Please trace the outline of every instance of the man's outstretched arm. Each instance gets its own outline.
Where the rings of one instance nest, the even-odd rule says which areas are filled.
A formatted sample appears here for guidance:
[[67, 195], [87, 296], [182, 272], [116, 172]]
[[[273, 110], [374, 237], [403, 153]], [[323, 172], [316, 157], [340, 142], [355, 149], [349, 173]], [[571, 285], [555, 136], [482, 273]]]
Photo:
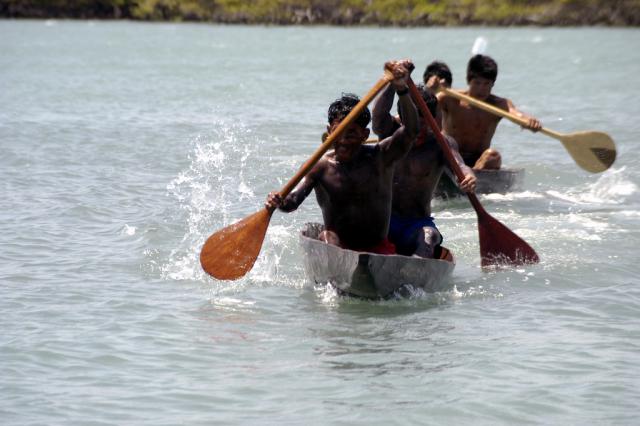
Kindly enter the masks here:
[[[463, 159], [459, 152], [458, 145], [456, 141], [451, 137], [445, 135], [445, 139], [450, 148], [452, 154], [456, 162], [460, 168], [465, 178], [457, 184], [463, 192], [474, 192], [476, 188], [477, 180], [475, 174], [471, 168], [465, 164]], [[451, 170], [451, 166], [447, 163], [447, 167]]]
[[395, 131], [390, 138], [381, 143], [381, 148], [387, 151], [389, 161], [392, 162], [404, 156], [411, 148], [418, 134], [418, 117], [417, 110], [410, 96], [407, 81], [410, 76], [410, 72], [413, 68], [413, 64], [409, 60], [387, 63], [387, 67], [392, 70], [394, 77], [391, 83], [399, 97], [399, 109], [402, 126]]
[[307, 174], [296, 188], [283, 199], [278, 191], [273, 191], [268, 194], [265, 204], [265, 208], [272, 211], [277, 208], [281, 211], [286, 212], [290, 212], [297, 209], [311, 192], [317, 183], [317, 176], [318, 170], [316, 169], [317, 164], [312, 171]]
[[398, 126], [390, 112], [392, 108], [396, 90], [393, 85], [390, 84], [381, 94], [376, 101], [372, 113], [372, 128], [374, 132], [381, 140], [391, 135]]

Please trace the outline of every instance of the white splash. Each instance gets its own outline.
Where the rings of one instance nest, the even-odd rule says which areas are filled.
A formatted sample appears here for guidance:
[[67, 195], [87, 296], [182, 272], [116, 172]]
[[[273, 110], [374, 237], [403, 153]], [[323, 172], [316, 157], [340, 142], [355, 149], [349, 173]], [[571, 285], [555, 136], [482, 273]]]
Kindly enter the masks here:
[[248, 187], [244, 181], [242, 181], [238, 186], [238, 192], [240, 195], [240, 199], [252, 198], [256, 197], [253, 191]]
[[627, 197], [637, 192], [637, 186], [632, 182], [625, 179], [625, 173], [626, 166], [619, 169], [610, 169], [603, 173], [594, 184], [589, 184], [580, 191], [576, 192], [562, 193], [558, 191], [552, 190], [547, 191], [547, 194], [555, 198], [577, 204], [621, 204], [625, 202]]
[[222, 297], [215, 299], [215, 304], [221, 306], [232, 307], [247, 306], [251, 306], [255, 305], [256, 301], [244, 301], [236, 298], [228, 297]]
[[124, 228], [122, 230], [122, 234], [126, 235], [131, 236], [135, 235], [136, 231], [136, 227], [125, 224]]
[[567, 218], [569, 223], [580, 225], [581, 227], [592, 230], [597, 232], [601, 232], [607, 230], [610, 226], [608, 222], [600, 220], [594, 220], [583, 214], [578, 214], [570, 213]]
[[462, 211], [455, 211], [450, 210], [446, 211], [438, 211], [435, 215], [436, 220], [461, 220], [476, 219], [477, 215], [474, 210], [468, 211], [470, 210]]
[[484, 54], [487, 50], [488, 46], [488, 42], [487, 39], [481, 36], [478, 36], [475, 40], [471, 50], [471, 54], [473, 55], [480, 54]]
[[220, 121], [213, 124], [211, 135], [199, 136], [195, 139], [189, 166], [167, 184], [168, 195], [176, 200], [178, 208], [177, 217], [171, 219], [177, 223], [186, 222], [186, 233], [160, 269], [165, 278], [177, 280], [202, 279], [206, 276], [199, 264], [199, 251], [206, 239], [213, 232], [239, 219], [238, 212], [233, 209], [242, 200], [251, 200], [256, 197], [242, 177], [245, 168], [255, 154], [260, 151], [260, 143], [244, 126]]
[[617, 170], [615, 169], [611, 169], [602, 174], [601, 176], [591, 189], [591, 193], [596, 200], [601, 200], [610, 202], [621, 203], [629, 196], [637, 191], [637, 186], [632, 182], [625, 180], [624, 177], [626, 166]]
[[274, 225], [269, 228], [268, 233], [270, 241], [274, 244], [279, 245], [285, 244], [289, 240], [291, 239], [291, 229], [288, 227], [280, 225]]
[[525, 200], [531, 200], [545, 198], [542, 194], [536, 192], [530, 191], [523, 191], [521, 192], [511, 192], [503, 194], [497, 193], [482, 194], [481, 197], [482, 200], [493, 201], [502, 201]]
[[640, 217], [640, 211], [634, 210], [624, 210], [617, 212], [617, 214], [623, 217], [628, 217], [626, 218], [633, 217]]
[[339, 306], [340, 296], [337, 289], [333, 286], [327, 283], [328, 284], [317, 285], [313, 287], [322, 304], [328, 307], [334, 307]]
[[248, 276], [254, 281], [265, 283], [274, 283], [279, 281], [279, 271], [281, 256], [264, 247], [254, 265]]

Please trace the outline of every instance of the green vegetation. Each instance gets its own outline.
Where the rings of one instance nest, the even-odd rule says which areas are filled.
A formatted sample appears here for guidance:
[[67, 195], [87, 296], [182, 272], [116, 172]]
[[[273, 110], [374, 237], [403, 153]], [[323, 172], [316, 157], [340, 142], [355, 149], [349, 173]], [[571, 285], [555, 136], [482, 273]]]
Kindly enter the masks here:
[[395, 25], [403, 26], [458, 25], [480, 24], [491, 25], [599, 25], [640, 26], [640, 0], [243, 0], [0, 0], [0, 17], [19, 18], [67, 18], [128, 19], [158, 21], [204, 21], [228, 23], [273, 24]]

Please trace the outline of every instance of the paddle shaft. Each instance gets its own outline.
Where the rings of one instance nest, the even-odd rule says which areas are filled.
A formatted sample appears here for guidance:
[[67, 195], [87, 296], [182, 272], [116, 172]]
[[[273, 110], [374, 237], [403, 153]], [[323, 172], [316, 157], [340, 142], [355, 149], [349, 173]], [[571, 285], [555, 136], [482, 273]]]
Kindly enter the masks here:
[[284, 199], [296, 186], [319, 160], [326, 151], [332, 146], [334, 142], [361, 113], [380, 91], [385, 88], [388, 83], [394, 78], [389, 70], [385, 70], [385, 74], [348, 114], [341, 122], [335, 130], [326, 138], [322, 144], [280, 191], [279, 194]]
[[[608, 134], [596, 131], [588, 131], [566, 134], [560, 133], [546, 128], [542, 128], [538, 131], [560, 141], [577, 164], [582, 168], [593, 173], [597, 173], [605, 171], [614, 163], [616, 156], [616, 150], [614, 142]], [[506, 118], [519, 125], [526, 127], [529, 121], [496, 107], [466, 95], [447, 88], [440, 88], [439, 91], [444, 93], [448, 96], [467, 102], [471, 105], [485, 111], [498, 116]]]
[[449, 145], [440, 131], [439, 127], [428, 108], [425, 102], [414, 83], [412, 79], [408, 79], [408, 86], [413, 99], [421, 113], [423, 117], [427, 122], [431, 128], [436, 139], [449, 163], [452, 170], [460, 182], [464, 179], [464, 174], [461, 169], [452, 153]]
[[[528, 120], [517, 116], [502, 109], [496, 107], [487, 103], [445, 87], [442, 87], [437, 90], [444, 93], [448, 96], [467, 102], [473, 106], [498, 116], [508, 119], [516, 124], [525, 127], [528, 125]], [[540, 132], [557, 139], [562, 139], [562, 134], [546, 128], [542, 128], [538, 131]]]

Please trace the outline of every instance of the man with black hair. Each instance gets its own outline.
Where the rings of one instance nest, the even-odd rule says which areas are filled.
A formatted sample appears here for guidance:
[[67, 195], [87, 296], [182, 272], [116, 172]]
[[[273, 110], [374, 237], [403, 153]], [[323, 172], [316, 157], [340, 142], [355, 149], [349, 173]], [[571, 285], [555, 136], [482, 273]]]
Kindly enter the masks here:
[[432, 62], [427, 66], [423, 75], [423, 82], [425, 86], [430, 89], [434, 86], [435, 79], [441, 80], [439, 82], [447, 87], [451, 87], [452, 83], [452, 74], [447, 64], [443, 62], [437, 60]]
[[[421, 129], [415, 143], [408, 154], [396, 166], [394, 177], [392, 212], [388, 238], [396, 246], [398, 254], [413, 255], [429, 258], [438, 257], [442, 236], [437, 228], [431, 215], [431, 202], [437, 185], [447, 163], [445, 156], [429, 126], [420, 120]], [[380, 95], [373, 109], [373, 130], [382, 140], [402, 125], [401, 117], [393, 117], [390, 113], [395, 93], [388, 88]], [[465, 177], [459, 187], [464, 191], [475, 191], [476, 177], [472, 170], [466, 166], [458, 151], [456, 141], [449, 137], [445, 137], [457, 163], [461, 168]], [[431, 91], [419, 86], [419, 90], [432, 115], [435, 115], [438, 101]], [[402, 106], [399, 102], [397, 110], [401, 111]]]
[[[458, 100], [441, 92], [438, 97], [442, 114], [442, 126], [444, 133], [454, 138], [458, 143], [461, 154], [466, 164], [470, 166], [475, 170], [488, 169], [499, 169], [501, 165], [501, 157], [499, 152], [490, 148], [491, 141], [501, 117], [474, 107], [463, 101]], [[528, 120], [528, 124], [524, 127], [535, 132], [542, 128], [540, 121], [519, 111], [514, 105], [511, 100], [494, 95], [491, 91], [497, 78], [498, 68], [497, 64], [491, 57], [479, 54], [474, 56], [468, 61], [467, 72], [468, 89], [460, 92], [467, 95]]]
[[[408, 93], [407, 80], [409, 73], [406, 62], [388, 62], [394, 77], [390, 85], [399, 96], [403, 112], [403, 124], [386, 139], [375, 145], [363, 145], [370, 133], [368, 126], [371, 116], [369, 110], [365, 109], [354, 123], [350, 125], [340, 137], [334, 141], [333, 150], [326, 153], [316, 164], [296, 188], [283, 200], [277, 192], [269, 193], [265, 206], [287, 212], [295, 210], [314, 189], [323, 215], [325, 229], [320, 236], [323, 241], [349, 249], [384, 254], [395, 254], [395, 247], [387, 239], [390, 215], [394, 166], [409, 150], [416, 137], [418, 128], [416, 109]], [[328, 112], [328, 133], [332, 133], [359, 101], [356, 95], [344, 94], [341, 98], [332, 103]]]
[[[436, 93], [435, 89], [441, 85], [445, 87], [450, 88], [452, 84], [452, 74], [447, 64], [443, 62], [435, 60], [430, 63], [426, 68], [423, 74], [423, 79], [424, 87], [433, 93]], [[441, 129], [442, 127], [442, 113], [439, 107], [436, 112], [433, 116]]]

